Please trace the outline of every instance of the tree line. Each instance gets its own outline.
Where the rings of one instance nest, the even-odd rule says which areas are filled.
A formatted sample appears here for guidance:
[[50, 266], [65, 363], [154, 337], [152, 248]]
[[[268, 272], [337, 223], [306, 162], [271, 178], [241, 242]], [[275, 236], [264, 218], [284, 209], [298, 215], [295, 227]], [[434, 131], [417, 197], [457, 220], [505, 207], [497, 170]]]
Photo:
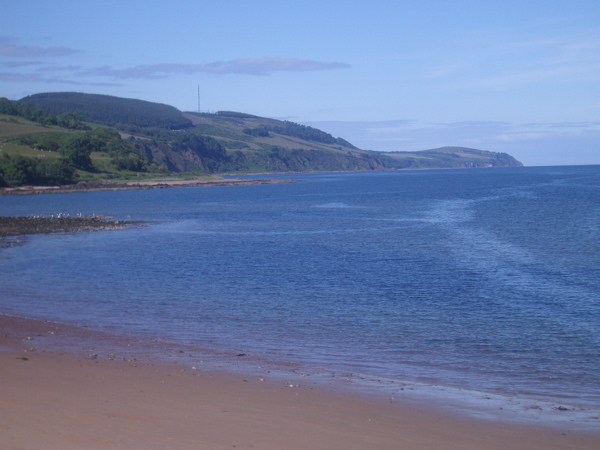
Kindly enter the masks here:
[[73, 130], [88, 130], [92, 129], [84, 123], [84, 117], [80, 114], [71, 112], [67, 112], [57, 115], [48, 113], [41, 109], [29, 103], [23, 103], [16, 101], [11, 101], [4, 97], [0, 97], [0, 114], [15, 116], [23, 118], [40, 124], [44, 126], [49, 126], [54, 125]]
[[87, 121], [119, 129], [125, 124], [136, 127], [143, 128], [154, 127], [169, 130], [178, 130], [191, 127], [192, 123], [182, 115], [180, 111], [173, 107], [168, 105], [144, 101], [97, 94], [88, 94], [72, 92], [59, 92], [57, 93], [45, 93], [35, 94], [21, 99], [19, 103], [32, 105], [50, 114], [76, 113], [82, 115]]
[[308, 126], [299, 124], [289, 121], [284, 121], [282, 125], [262, 125], [256, 128], [244, 128], [243, 132], [246, 134], [259, 137], [270, 137], [269, 132], [287, 136], [294, 137], [308, 141], [326, 144], [337, 145], [355, 149], [357, 148], [347, 141], [341, 138], [335, 138], [330, 134], [318, 129]]

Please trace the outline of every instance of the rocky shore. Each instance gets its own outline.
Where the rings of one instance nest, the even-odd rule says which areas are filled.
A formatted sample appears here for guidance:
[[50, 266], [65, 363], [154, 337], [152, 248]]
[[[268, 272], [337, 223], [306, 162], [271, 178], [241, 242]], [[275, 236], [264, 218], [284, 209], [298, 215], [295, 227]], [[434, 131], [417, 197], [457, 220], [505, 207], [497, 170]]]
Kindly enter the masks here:
[[288, 179], [284, 180], [274, 179], [250, 180], [237, 179], [206, 179], [202, 180], [189, 180], [155, 181], [127, 182], [123, 183], [95, 182], [81, 182], [73, 185], [53, 186], [25, 186], [9, 188], [0, 188], [0, 195], [24, 195], [39, 194], [62, 193], [78, 193], [102, 191], [136, 190], [159, 189], [182, 187], [204, 187], [276, 184], [294, 182], [295, 180]]
[[30, 234], [66, 232], [101, 231], [123, 229], [142, 222], [128, 221], [116, 221], [112, 220], [108, 217], [102, 216], [75, 217], [61, 215], [50, 217], [0, 217], [0, 236], [14, 236]]

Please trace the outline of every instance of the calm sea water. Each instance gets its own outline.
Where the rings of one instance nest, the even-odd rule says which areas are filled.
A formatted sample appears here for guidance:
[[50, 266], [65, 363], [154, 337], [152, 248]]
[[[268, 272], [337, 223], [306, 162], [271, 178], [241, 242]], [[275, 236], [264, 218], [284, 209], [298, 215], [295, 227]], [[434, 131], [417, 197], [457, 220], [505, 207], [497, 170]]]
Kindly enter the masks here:
[[44, 235], [19, 238], [20, 245], [0, 249], [0, 312], [102, 326], [195, 345], [224, 355], [244, 353], [263, 364], [289, 364], [306, 373], [351, 374], [359, 379], [393, 382], [417, 382], [506, 395], [518, 395], [595, 408], [600, 406], [600, 166], [301, 175], [294, 184], [30, 196], [0, 198], [0, 215], [98, 214], [149, 221], [145, 227], [115, 232]]

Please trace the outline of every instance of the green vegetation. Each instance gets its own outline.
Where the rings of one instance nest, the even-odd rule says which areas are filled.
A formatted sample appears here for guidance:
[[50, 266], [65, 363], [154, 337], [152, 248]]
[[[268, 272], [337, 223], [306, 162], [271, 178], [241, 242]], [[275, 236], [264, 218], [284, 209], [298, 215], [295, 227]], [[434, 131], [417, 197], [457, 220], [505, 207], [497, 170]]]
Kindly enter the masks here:
[[215, 114], [184, 113], [196, 125], [189, 131], [212, 137], [227, 151], [228, 161], [222, 167], [229, 172], [285, 172], [377, 170], [484, 167], [517, 166], [521, 164], [508, 155], [471, 149], [448, 147], [440, 149], [417, 152], [397, 152], [391, 153], [360, 150], [348, 142], [317, 129], [287, 121], [281, 121], [240, 113], [228, 111]]
[[92, 128], [80, 120], [77, 114], [63, 113], [58, 120], [52, 120], [52, 116], [30, 105], [24, 108], [17, 102], [11, 102], [4, 98], [0, 98], [1, 111], [15, 113], [10, 115], [0, 113], [0, 186], [43, 185], [64, 185], [86, 180], [119, 178], [125, 176], [129, 178], [136, 173], [164, 174], [165, 170], [151, 164], [145, 155], [139, 153], [131, 142], [123, 139], [116, 130], [103, 127]]
[[32, 158], [19, 155], [10, 156], [3, 154], [0, 158], [0, 186], [41, 185], [60, 185], [72, 183], [75, 179], [75, 172], [73, 167], [64, 159], [44, 159]]
[[447, 147], [417, 152], [381, 152], [360, 150], [345, 140], [308, 126], [231, 111], [222, 111], [215, 114], [183, 113], [167, 105], [102, 95], [71, 93], [35, 94], [16, 102], [0, 97], [0, 184], [15, 186], [26, 184], [39, 185], [57, 185], [85, 181], [144, 179], [169, 176], [173, 174], [203, 175], [231, 173], [394, 170], [400, 169], [486, 167], [517, 166], [522, 165], [507, 154], [455, 147]]
[[45, 93], [37, 94], [23, 98], [19, 103], [25, 105], [31, 105], [41, 109], [47, 113], [56, 115], [68, 113], [76, 113], [84, 117], [86, 121], [117, 128], [135, 131], [141, 128], [155, 127], [170, 130], [176, 130], [191, 127], [191, 122], [183, 117], [178, 109], [167, 105], [139, 100], [122, 98], [104, 95], [69, 92]]
[[461, 147], [442, 147], [437, 149], [419, 151], [415, 152], [391, 152], [383, 154], [386, 166], [398, 169], [423, 169], [446, 168], [511, 167], [517, 167], [523, 165], [506, 153], [496, 153]]
[[273, 125], [265, 127], [266, 130], [286, 136], [296, 137], [307, 141], [316, 142], [327, 144], [335, 144], [344, 146], [350, 148], [357, 149], [352, 144], [340, 138], [335, 138], [331, 135], [315, 128], [298, 124], [288, 121], [284, 121], [282, 125], [273, 126]]
[[0, 100], [0, 114], [21, 117], [28, 120], [39, 123], [44, 126], [53, 125], [57, 125], [61, 127], [76, 130], [85, 130], [90, 129], [84, 122], [84, 117], [80, 114], [69, 112], [64, 112], [58, 116], [47, 112], [29, 103], [13, 102], [3, 97]]

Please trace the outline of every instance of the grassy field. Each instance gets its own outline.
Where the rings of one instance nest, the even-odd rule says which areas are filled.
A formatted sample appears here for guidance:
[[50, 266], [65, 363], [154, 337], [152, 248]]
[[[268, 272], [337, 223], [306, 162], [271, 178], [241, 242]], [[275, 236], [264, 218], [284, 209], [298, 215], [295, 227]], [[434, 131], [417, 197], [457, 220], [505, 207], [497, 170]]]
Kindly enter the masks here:
[[12, 116], [0, 115], [0, 157], [4, 154], [11, 156], [20, 155], [27, 157], [40, 158], [50, 158], [54, 159], [59, 158], [58, 152], [45, 151], [33, 148], [20, 142], [21, 137], [41, 135], [49, 133], [64, 133], [65, 130], [55, 127], [45, 127], [33, 122], [20, 118], [16, 118]]
[[0, 114], [0, 138], [18, 136], [22, 134], [25, 134], [41, 132], [47, 132], [49, 128], [27, 120], [13, 116], [9, 116]]

